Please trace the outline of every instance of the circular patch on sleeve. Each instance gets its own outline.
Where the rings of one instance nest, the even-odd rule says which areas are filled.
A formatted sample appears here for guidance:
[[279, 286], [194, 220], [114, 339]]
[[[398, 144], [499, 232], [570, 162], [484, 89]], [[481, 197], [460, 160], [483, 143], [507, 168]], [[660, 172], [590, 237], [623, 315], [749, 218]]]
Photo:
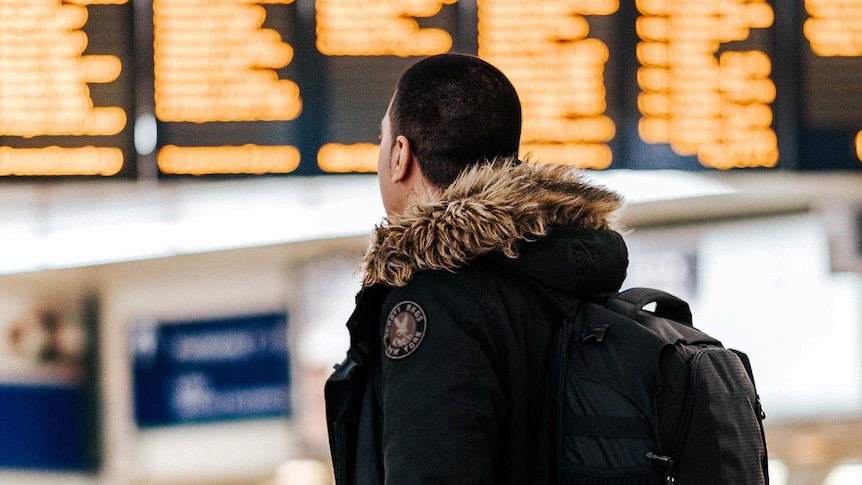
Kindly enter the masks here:
[[417, 349], [425, 336], [427, 323], [425, 312], [417, 303], [410, 301], [402, 301], [393, 307], [387, 318], [383, 337], [384, 349], [387, 356], [392, 359], [399, 359], [407, 357]]

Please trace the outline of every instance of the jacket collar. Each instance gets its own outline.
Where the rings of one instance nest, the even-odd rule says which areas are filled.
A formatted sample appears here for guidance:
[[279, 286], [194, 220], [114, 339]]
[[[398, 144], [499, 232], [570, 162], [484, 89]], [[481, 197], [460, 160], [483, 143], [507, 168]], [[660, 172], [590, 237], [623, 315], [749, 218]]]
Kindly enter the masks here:
[[374, 231], [371, 244], [363, 260], [363, 287], [381, 284], [389, 286], [405, 286], [416, 272], [427, 270], [454, 270], [481, 256], [498, 252], [509, 258], [518, 258], [518, 244], [545, 236], [554, 226], [570, 226], [601, 230], [614, 229], [613, 213], [622, 205], [622, 197], [604, 188], [587, 182], [580, 171], [568, 166], [537, 164], [508, 159], [476, 166], [462, 174], [453, 184], [436, 196], [410, 205], [403, 213], [386, 218]]

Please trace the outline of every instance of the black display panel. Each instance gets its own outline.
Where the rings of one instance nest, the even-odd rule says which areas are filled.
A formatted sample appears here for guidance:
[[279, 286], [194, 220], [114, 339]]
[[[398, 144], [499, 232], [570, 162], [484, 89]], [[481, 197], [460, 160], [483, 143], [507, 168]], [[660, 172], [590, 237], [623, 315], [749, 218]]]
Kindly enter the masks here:
[[860, 169], [862, 153], [862, 26], [859, 21], [862, 16], [862, 2], [828, 2], [807, 0], [804, 4], [800, 28], [806, 41], [801, 44], [799, 55], [801, 59], [800, 73], [800, 95], [802, 112], [799, 119], [800, 139], [800, 168], [809, 170], [828, 169]]
[[[861, 170], [862, 166], [862, 30], [854, 20], [862, 16], [862, 0], [798, 0], [779, 4], [770, 0], [594, 0], [578, 2], [503, 0], [378, 0], [372, 3], [343, 0], [193, 0], [89, 1], [31, 0], [3, 5], [0, 97], [0, 175], [113, 175], [139, 178], [373, 172], [376, 168], [379, 124], [400, 73], [424, 56], [445, 52], [475, 53], [500, 67], [514, 82], [523, 103], [522, 154], [538, 161], [566, 163], [592, 169], [714, 169]], [[51, 52], [41, 61], [36, 52]]]
[[0, 176], [24, 177], [33, 176], [110, 176], [128, 178], [136, 176], [133, 140], [134, 70], [131, 3], [127, 0], [83, 0], [72, 2], [53, 0], [29, 0], [17, 2], [4, 2], [0, 8]]

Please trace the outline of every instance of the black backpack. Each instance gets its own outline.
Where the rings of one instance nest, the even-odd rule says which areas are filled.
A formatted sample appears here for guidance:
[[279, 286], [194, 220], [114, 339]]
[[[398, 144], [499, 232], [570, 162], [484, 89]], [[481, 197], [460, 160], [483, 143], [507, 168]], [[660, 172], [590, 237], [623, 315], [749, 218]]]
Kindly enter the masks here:
[[[768, 484], [768, 462], [762, 421], [765, 417], [756, 390], [748, 357], [740, 352], [724, 348], [720, 342], [693, 327], [690, 309], [686, 302], [659, 290], [635, 288], [598, 301], [585, 300], [579, 311], [561, 326], [553, 365], [557, 371], [556, 393], [561, 483], [565, 485], [636, 485], [644, 484], [709, 485]], [[652, 312], [642, 309], [653, 302], [657, 305]]]

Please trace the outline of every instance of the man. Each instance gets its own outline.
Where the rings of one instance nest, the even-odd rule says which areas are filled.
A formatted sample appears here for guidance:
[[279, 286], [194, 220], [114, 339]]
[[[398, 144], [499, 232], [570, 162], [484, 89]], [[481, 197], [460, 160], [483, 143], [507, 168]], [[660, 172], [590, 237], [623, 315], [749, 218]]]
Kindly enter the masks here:
[[352, 342], [346, 359], [327, 382], [326, 393], [331, 448], [337, 484], [556, 484], [555, 408], [548, 369], [554, 329], [577, 308], [579, 295], [617, 291], [626, 275], [627, 251], [621, 236], [612, 230], [611, 214], [622, 205], [620, 196], [585, 182], [571, 167], [520, 163], [517, 158], [521, 126], [520, 103], [513, 87], [500, 70], [473, 56], [446, 54], [421, 60], [403, 74], [382, 123], [378, 178], [388, 218], [376, 231], [364, 261], [364, 279], [355, 310], [348, 322]]

